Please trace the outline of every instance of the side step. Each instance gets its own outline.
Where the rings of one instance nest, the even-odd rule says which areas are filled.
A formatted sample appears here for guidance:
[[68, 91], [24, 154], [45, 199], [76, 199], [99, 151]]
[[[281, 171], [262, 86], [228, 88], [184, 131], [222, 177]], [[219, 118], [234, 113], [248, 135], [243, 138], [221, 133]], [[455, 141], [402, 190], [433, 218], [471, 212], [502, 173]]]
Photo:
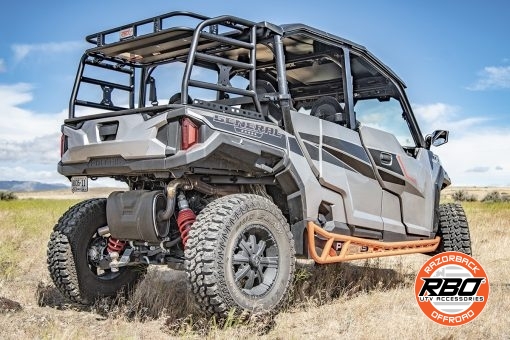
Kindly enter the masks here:
[[[440, 237], [436, 237], [435, 239], [397, 242], [386, 242], [370, 240], [328, 232], [314, 223], [309, 221], [307, 225], [308, 243], [309, 254], [316, 263], [321, 264], [337, 263], [352, 260], [372, 258], [387, 256], [417, 253], [426, 253], [435, 251], [438, 246], [440, 241]], [[327, 240], [321, 254], [318, 256], [315, 245], [315, 238], [316, 234], [323, 237]], [[337, 251], [332, 247], [335, 241], [343, 242], [341, 249]]]

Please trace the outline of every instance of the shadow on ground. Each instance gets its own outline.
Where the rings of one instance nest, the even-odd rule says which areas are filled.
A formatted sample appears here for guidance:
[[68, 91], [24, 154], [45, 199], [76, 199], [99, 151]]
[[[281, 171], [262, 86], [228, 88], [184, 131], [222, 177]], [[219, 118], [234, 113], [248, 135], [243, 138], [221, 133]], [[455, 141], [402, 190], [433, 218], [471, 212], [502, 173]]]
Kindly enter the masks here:
[[[39, 306], [60, 309], [68, 309], [94, 312], [105, 318], [122, 316], [130, 320], [143, 321], [164, 318], [167, 333], [175, 335], [191, 332], [206, 335], [211, 330], [239, 326], [252, 328], [255, 333], [261, 335], [270, 331], [275, 325], [275, 314], [239, 315], [234, 313], [226, 318], [220, 319], [207, 317], [196, 307], [193, 295], [187, 290], [185, 273], [169, 269], [151, 268], [145, 277], [128, 296], [120, 295], [114, 298], [103, 298], [90, 307], [71, 304], [53, 285], [40, 283], [37, 289], [37, 301]], [[339, 298], [347, 299], [354, 298], [359, 294], [405, 287], [414, 282], [414, 275], [406, 273], [400, 268], [394, 269], [380, 268], [380, 263], [376, 260], [369, 260], [360, 265], [344, 263], [328, 265], [298, 264], [296, 268], [294, 285], [282, 310], [287, 311], [330, 303]]]

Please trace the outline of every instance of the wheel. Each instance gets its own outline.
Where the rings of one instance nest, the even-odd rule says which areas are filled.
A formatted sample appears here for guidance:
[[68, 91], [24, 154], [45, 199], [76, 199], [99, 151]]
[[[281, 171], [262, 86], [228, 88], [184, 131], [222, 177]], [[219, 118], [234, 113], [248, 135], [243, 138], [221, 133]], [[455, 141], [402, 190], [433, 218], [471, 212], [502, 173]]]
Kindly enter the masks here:
[[191, 289], [201, 309], [210, 314], [225, 316], [234, 309], [237, 314], [243, 311], [258, 312], [275, 310], [280, 306], [292, 283], [294, 273], [295, 257], [294, 243], [286, 220], [278, 208], [266, 198], [250, 194], [236, 194], [222, 197], [210, 203], [199, 215], [191, 228], [185, 251], [185, 266]]
[[467, 221], [464, 210], [460, 204], [448, 203], [450, 204], [441, 204], [439, 207], [439, 222], [438, 233], [437, 235], [441, 237], [441, 240], [436, 251], [431, 254], [432, 255], [448, 251], [457, 251], [471, 256], [471, 246], [470, 235]]
[[107, 238], [100, 236], [96, 230], [107, 225], [106, 218], [106, 198], [83, 201], [70, 208], [59, 220], [52, 233], [48, 244], [47, 257], [48, 267], [52, 280], [61, 293], [74, 302], [88, 305], [93, 304], [97, 298], [107, 296], [115, 296], [118, 292], [133, 286], [145, 271], [146, 267], [121, 267], [117, 273], [110, 270], [101, 270], [97, 265], [97, 259], [100, 254], [106, 255]]

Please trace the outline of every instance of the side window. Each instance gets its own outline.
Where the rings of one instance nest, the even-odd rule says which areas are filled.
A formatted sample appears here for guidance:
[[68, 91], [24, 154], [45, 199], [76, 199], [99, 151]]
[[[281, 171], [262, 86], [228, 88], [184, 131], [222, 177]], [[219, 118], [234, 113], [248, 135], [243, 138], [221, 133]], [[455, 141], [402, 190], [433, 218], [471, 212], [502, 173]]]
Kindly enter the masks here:
[[360, 124], [388, 132], [394, 135], [403, 147], [414, 147], [416, 146], [411, 132], [408, 125], [403, 116], [403, 110], [399, 101], [393, 98], [382, 100], [374, 98], [372, 99], [358, 100], [354, 107], [356, 118]]
[[345, 124], [344, 111], [343, 73], [342, 66], [342, 49], [337, 46], [322, 41], [311, 35], [301, 32], [283, 38], [285, 52], [286, 70], [286, 79], [293, 102], [293, 107], [299, 112], [311, 115], [329, 121], [341, 124]]
[[405, 119], [404, 110], [399, 99], [401, 95], [397, 87], [390, 78], [383, 74], [368, 60], [364, 57], [351, 52], [350, 55], [353, 84], [354, 111], [356, 118], [359, 124], [371, 127], [393, 134], [404, 148], [412, 148], [416, 147], [416, 143], [407, 121]]

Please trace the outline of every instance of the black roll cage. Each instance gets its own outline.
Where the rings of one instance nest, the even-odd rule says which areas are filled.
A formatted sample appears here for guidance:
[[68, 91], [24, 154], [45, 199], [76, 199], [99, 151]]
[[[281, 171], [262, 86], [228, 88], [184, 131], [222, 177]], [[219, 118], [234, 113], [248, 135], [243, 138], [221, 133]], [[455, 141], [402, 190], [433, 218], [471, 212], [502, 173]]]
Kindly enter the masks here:
[[[314, 57], [324, 57], [338, 63], [342, 71], [341, 87], [344, 94], [344, 111], [347, 116], [347, 126], [354, 130], [356, 126], [353, 94], [355, 90], [351, 75], [350, 52], [369, 60], [378, 70], [395, 84], [404, 108], [404, 113], [418, 146], [424, 146], [425, 142], [405, 94], [405, 84], [386, 66], [362, 46], [347, 40], [302, 24], [295, 24], [278, 26], [267, 22], [258, 23], [233, 16], [226, 15], [213, 18], [187, 11], [175, 11], [86, 36], [86, 41], [95, 45], [82, 56], [78, 69], [69, 104], [69, 118], [75, 120], [76, 106], [83, 106], [112, 111], [132, 112], [135, 107], [135, 69], [141, 69], [138, 105], [139, 109], [145, 106], [147, 95], [147, 88], [153, 69], [159, 65], [177, 61], [185, 63], [184, 74], [181, 85], [181, 104], [187, 104], [189, 87], [195, 87], [217, 91], [217, 102], [228, 102], [228, 93], [249, 98], [258, 114], [262, 112], [261, 103], [269, 98], [259, 98], [256, 89], [257, 72], [271, 67], [275, 78], [279, 80], [286, 79], [286, 64], [298, 61], [286, 53], [283, 39], [299, 33], [307, 35], [318, 41], [342, 50], [342, 60], [336, 60], [326, 53], [317, 53]], [[269, 100], [275, 100], [282, 111], [284, 128], [289, 132], [293, 132], [290, 116], [292, 104], [292, 94], [286, 81], [277, 81], [277, 94]], [[85, 66], [95, 66], [129, 75], [128, 86], [83, 76]], [[81, 82], [100, 86], [103, 92], [103, 100], [99, 103], [81, 100], [77, 98]], [[192, 70], [195, 65], [218, 70], [218, 83], [206, 82], [192, 79]], [[129, 109], [113, 105], [110, 94], [114, 90], [127, 91], [129, 95]], [[273, 60], [257, 64], [257, 43], [269, 46], [273, 54]], [[229, 80], [234, 74], [244, 74], [249, 82], [248, 88], [238, 88], [231, 85]], [[199, 21], [195, 28], [166, 25], [177, 17]], [[234, 54], [238, 51], [237, 59], [229, 58], [228, 53]], [[115, 35], [121, 37], [109, 42]], [[313, 97], [313, 85], [309, 94]], [[160, 111], [161, 107], [154, 109]], [[312, 57], [308, 55], [304, 59]]]

